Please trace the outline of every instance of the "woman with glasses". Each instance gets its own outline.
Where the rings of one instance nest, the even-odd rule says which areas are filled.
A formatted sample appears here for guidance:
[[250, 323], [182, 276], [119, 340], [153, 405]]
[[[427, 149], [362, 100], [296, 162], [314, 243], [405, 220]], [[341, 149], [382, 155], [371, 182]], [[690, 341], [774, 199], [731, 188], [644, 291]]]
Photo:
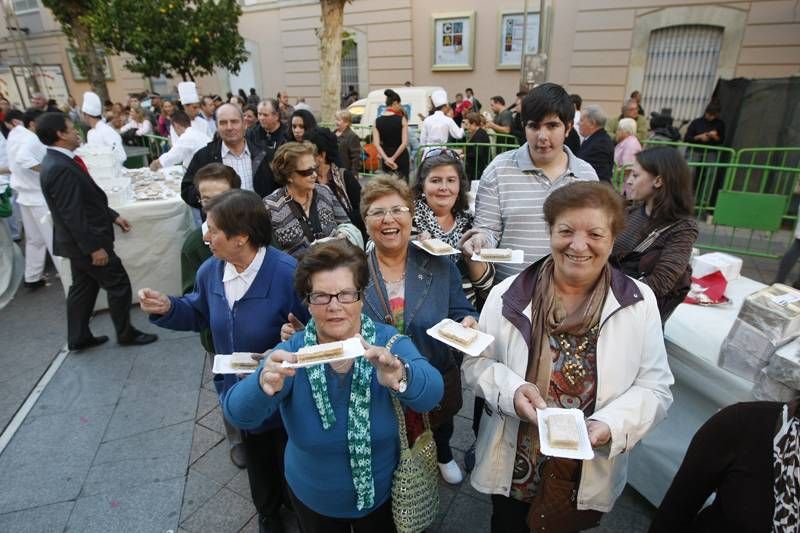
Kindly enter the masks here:
[[[308, 311], [292, 289], [293, 274], [297, 264], [293, 258], [270, 246], [271, 228], [269, 216], [260, 197], [252, 191], [229, 190], [204, 202], [208, 228], [203, 237], [215, 257], [207, 259], [198, 270], [193, 291], [181, 297], [164, 295], [154, 290], [145, 288], [139, 291], [140, 306], [154, 324], [171, 330], [194, 331], [212, 330], [214, 353], [249, 352], [260, 355], [280, 342], [280, 327], [291, 315], [308, 318]], [[283, 502], [284, 484], [282, 455], [287, 436], [279, 413], [272, 413], [249, 427], [244, 436], [246, 464], [254, 504], [259, 514], [260, 528], [278, 528], [280, 524], [279, 510]], [[236, 375], [215, 375], [214, 384], [222, 402], [237, 380]]]
[[[422, 240], [429, 238], [436, 238], [444, 241], [459, 250], [459, 243], [465, 233], [473, 226], [474, 216], [469, 210], [467, 193], [469, 189], [469, 185], [460, 156], [454, 151], [447, 149], [432, 149], [426, 154], [417, 171], [417, 180], [413, 188], [414, 198], [414, 210], [413, 225]], [[473, 305], [480, 309], [491, 288], [494, 275], [494, 263], [472, 261], [470, 255], [463, 254], [447, 256], [457, 265], [461, 275], [464, 293]]]
[[408, 121], [401, 104], [400, 96], [394, 90], [388, 89], [384, 92], [386, 99], [385, 103], [386, 107], [382, 115], [376, 118], [372, 131], [373, 143], [377, 150], [382, 161], [382, 167], [385, 172], [396, 173], [408, 181], [410, 164], [408, 148]]
[[[257, 427], [270, 417], [280, 412], [288, 434], [285, 456], [285, 469], [289, 495], [303, 533], [394, 531], [391, 504], [392, 476], [399, 459], [398, 425], [393, 406], [393, 396], [403, 405], [418, 412], [426, 412], [433, 408], [442, 396], [443, 384], [439, 374], [420, 353], [408, 337], [398, 336], [395, 328], [370, 318], [362, 296], [370, 280], [366, 257], [360, 249], [344, 241], [335, 241], [314, 246], [303, 258], [296, 269], [294, 285], [298, 293], [308, 302], [311, 318], [304, 328], [279, 345], [256, 371], [233, 388], [224, 403], [225, 416], [243, 429]], [[361, 335], [365, 356], [295, 369], [283, 367], [284, 362], [295, 363], [299, 348], [349, 339]]]
[[281, 249], [298, 259], [304, 255], [313, 242], [322, 238], [338, 236], [337, 225], [351, 222], [347, 214], [330, 189], [317, 183], [317, 175], [316, 150], [313, 144], [306, 142], [300, 143], [291, 142], [280, 145], [271, 163], [276, 183], [281, 187], [263, 199], [271, 217], [274, 240]]
[[[458, 386], [446, 388], [446, 394], [458, 396], [444, 399], [443, 404], [460, 405], [460, 374], [452, 349], [431, 337], [425, 332], [444, 318], [449, 318], [468, 327], [477, 327], [477, 313], [462, 291], [461, 274], [456, 264], [447, 257], [431, 255], [411, 243], [414, 209], [410, 189], [404, 181], [390, 176], [380, 176], [370, 181], [362, 190], [361, 207], [368, 233], [375, 246], [369, 253], [370, 281], [365, 292], [365, 313], [376, 320], [391, 323], [401, 332], [409, 336], [423, 355], [448, 379], [458, 379]], [[449, 415], [434, 429], [439, 467], [445, 481], [452, 484], [459, 483], [464, 477], [454, 459], [449, 444], [453, 431], [453, 419]]]

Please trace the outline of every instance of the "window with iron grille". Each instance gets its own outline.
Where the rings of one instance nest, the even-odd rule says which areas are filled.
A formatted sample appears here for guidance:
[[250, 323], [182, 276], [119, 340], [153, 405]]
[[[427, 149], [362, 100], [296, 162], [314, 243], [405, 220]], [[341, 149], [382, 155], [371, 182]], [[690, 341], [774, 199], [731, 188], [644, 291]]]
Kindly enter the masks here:
[[722, 27], [706, 25], [682, 25], [663, 28], [653, 31], [650, 36], [647, 60], [642, 91], [644, 108], [648, 114], [655, 111], [660, 112], [665, 108], [670, 109], [676, 126], [684, 121], [689, 121], [701, 115], [711, 96], [717, 80], [717, 70], [723, 31]]
[[343, 99], [349, 94], [349, 86], [353, 86], [357, 91], [359, 87], [358, 46], [355, 40], [345, 40], [343, 43], [343, 51], [341, 63], [341, 93]]

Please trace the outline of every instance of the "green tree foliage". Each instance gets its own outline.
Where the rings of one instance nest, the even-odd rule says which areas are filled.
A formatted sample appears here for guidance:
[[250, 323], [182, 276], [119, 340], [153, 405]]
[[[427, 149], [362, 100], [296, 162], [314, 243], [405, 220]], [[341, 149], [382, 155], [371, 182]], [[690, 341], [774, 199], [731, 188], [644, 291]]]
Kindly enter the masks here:
[[104, 59], [98, 56], [96, 49], [96, 40], [93, 34], [90, 20], [91, 14], [97, 4], [102, 3], [98, 0], [42, 0], [43, 5], [52, 11], [56, 20], [60, 23], [65, 34], [71, 41], [76, 52], [76, 61], [79, 67], [85, 74], [94, 92], [98, 94], [103, 102], [108, 99], [108, 92], [105, 80], [104, 69]]
[[125, 62], [126, 69], [152, 77], [177, 73], [185, 80], [212, 73], [220, 66], [238, 74], [240, 64], [248, 59], [243, 39], [238, 32], [238, 20], [242, 10], [237, 0], [83, 0], [94, 5], [87, 17], [97, 41], [115, 53], [129, 55]]

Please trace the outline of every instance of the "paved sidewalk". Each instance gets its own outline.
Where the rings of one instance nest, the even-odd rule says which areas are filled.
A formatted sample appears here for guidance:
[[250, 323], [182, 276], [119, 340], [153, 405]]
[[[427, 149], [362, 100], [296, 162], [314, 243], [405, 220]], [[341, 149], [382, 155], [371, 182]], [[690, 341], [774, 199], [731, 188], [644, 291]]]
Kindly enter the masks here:
[[[0, 457], [0, 529], [3, 533], [72, 531], [77, 532], [257, 532], [246, 473], [230, 463], [220, 411], [197, 334], [160, 330], [147, 323], [144, 314], [134, 307], [131, 315], [138, 328], [159, 333], [159, 342], [143, 347], [120, 347], [114, 343], [113, 327], [106, 312], [92, 320], [93, 333], [110, 335], [111, 342], [86, 352], [70, 353]], [[21, 289], [8, 307], [0, 311], [0, 362], [6, 370], [0, 378], [0, 428], [6, 426], [63, 345], [66, 333], [64, 296], [58, 279], [48, 287], [32, 292]], [[441, 506], [437, 522], [430, 532], [488, 532], [491, 507], [488, 497], [478, 493], [467, 482], [455, 487], [440, 484]], [[647, 530], [654, 508], [629, 487], [596, 531], [637, 533]], [[463, 454], [472, 442], [471, 423], [472, 395], [465, 390], [464, 407], [458, 417], [452, 443], [457, 461], [463, 465]], [[743, 275], [769, 283], [778, 265], [775, 261], [746, 258]], [[298, 531], [292, 514], [284, 514], [289, 532]]]
[[[251, 503], [246, 473], [230, 463], [219, 406], [196, 334], [158, 330], [160, 341], [144, 347], [121, 347], [112, 342], [89, 351], [70, 353], [0, 458], [0, 531], [11, 533], [49, 531], [110, 532], [257, 532], [256, 513]], [[487, 496], [475, 492], [466, 481], [456, 488], [440, 484], [441, 508], [434, 532], [488, 532], [491, 507]], [[629, 489], [598, 531], [646, 531], [652, 507]], [[457, 418], [453, 446], [457, 460], [463, 465], [463, 453], [471, 443], [471, 394], [466, 390], [464, 408]], [[59, 291], [19, 295], [17, 313], [63, 305]], [[54, 350], [53, 344], [61, 333], [55, 318], [49, 325], [53, 336], [32, 334], [29, 329], [9, 341], [24, 342]], [[108, 314], [102, 313], [92, 322], [93, 333], [114, 335]], [[141, 311], [132, 310], [136, 326], [153, 332]], [[284, 513], [288, 531], [298, 531], [292, 514]], [[1, 316], [4, 325], [9, 318], [5, 312]]]

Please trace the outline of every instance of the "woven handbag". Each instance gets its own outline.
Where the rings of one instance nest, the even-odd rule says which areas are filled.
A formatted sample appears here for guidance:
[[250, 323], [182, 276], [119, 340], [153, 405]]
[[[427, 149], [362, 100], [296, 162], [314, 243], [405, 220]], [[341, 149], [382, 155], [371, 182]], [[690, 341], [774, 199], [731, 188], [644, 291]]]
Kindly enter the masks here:
[[439, 500], [437, 472], [436, 446], [427, 413], [423, 414], [425, 430], [409, 448], [403, 409], [398, 399], [392, 395], [392, 400], [397, 418], [400, 443], [400, 458], [393, 475], [391, 496], [392, 500], [392, 512], [395, 526], [398, 533], [417, 533], [426, 529], [432, 524], [438, 514]]

